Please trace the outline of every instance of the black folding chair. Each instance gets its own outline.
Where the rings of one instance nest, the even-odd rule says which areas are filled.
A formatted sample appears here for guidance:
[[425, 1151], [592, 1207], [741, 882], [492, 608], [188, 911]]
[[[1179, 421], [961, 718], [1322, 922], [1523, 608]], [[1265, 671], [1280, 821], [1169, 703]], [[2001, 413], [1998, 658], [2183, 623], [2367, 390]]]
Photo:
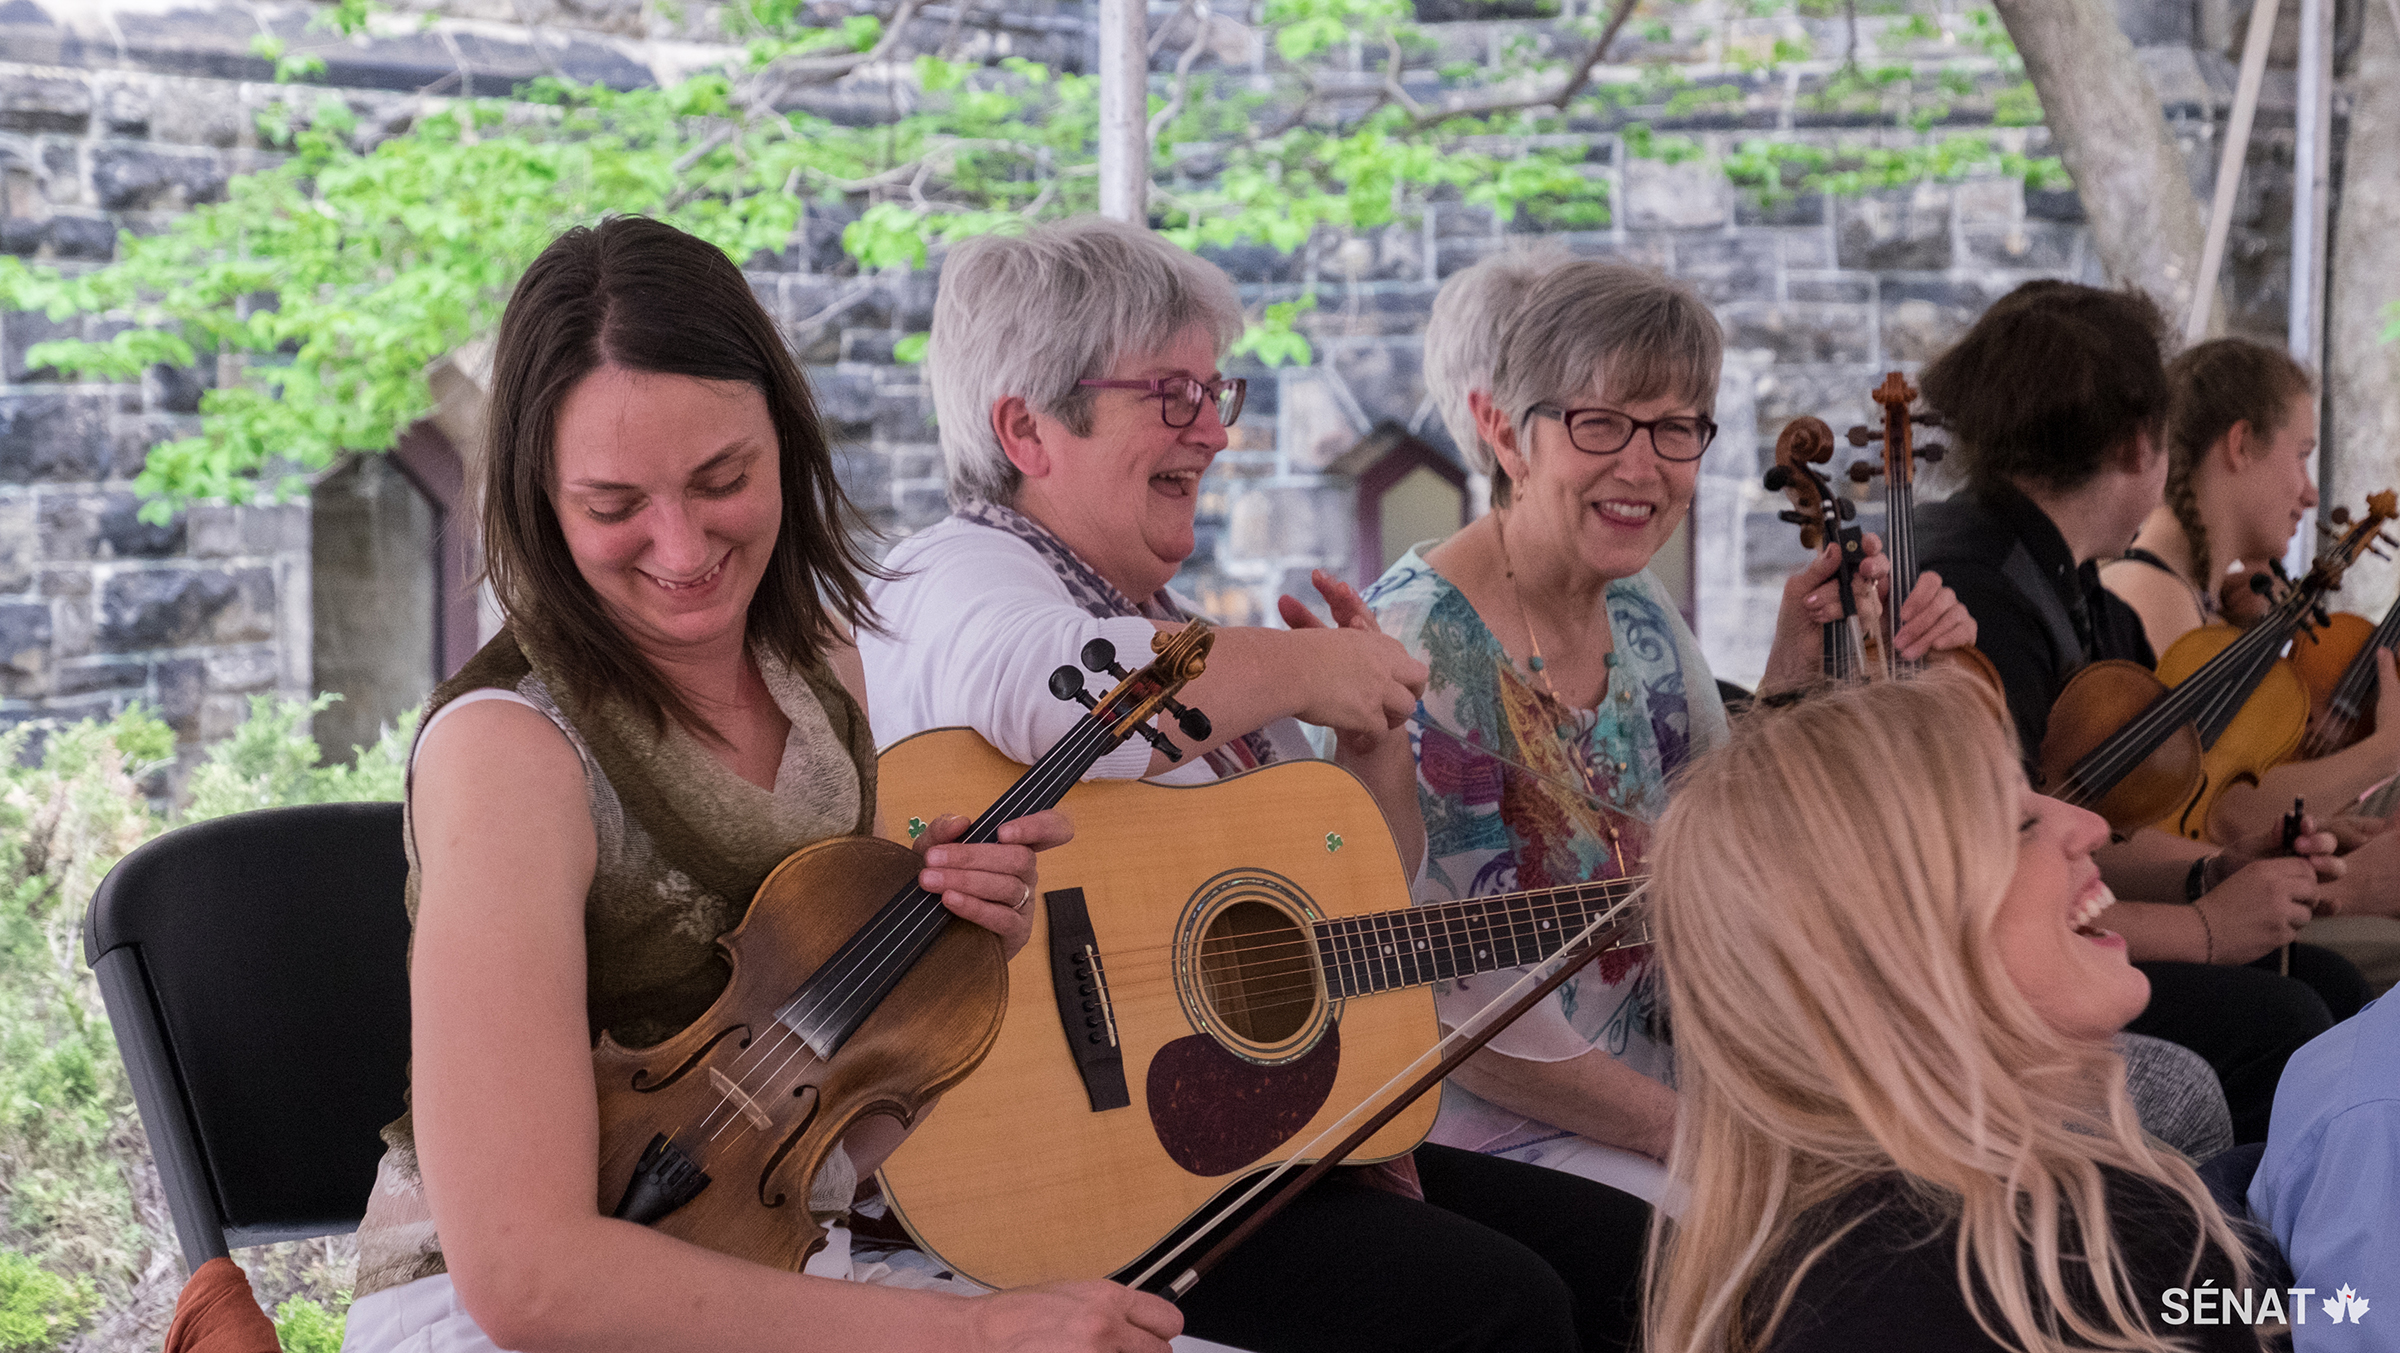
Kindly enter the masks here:
[[363, 1213], [383, 1148], [377, 1130], [402, 1112], [409, 1036], [401, 809], [398, 803], [358, 803], [263, 810], [182, 827], [139, 847], [112, 870], [94, 895], [85, 928], [86, 957], [96, 973], [190, 1268], [242, 1246], [354, 1231]]

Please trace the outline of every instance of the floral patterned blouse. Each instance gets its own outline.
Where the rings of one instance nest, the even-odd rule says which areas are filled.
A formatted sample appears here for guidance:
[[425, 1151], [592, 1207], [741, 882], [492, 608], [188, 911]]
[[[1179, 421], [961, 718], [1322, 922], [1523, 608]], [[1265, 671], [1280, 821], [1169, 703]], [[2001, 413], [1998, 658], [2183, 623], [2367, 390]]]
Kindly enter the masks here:
[[[1427, 841], [1426, 862], [1413, 891], [1420, 905], [1644, 872], [1648, 825], [1662, 812], [1673, 772], [1725, 737], [1726, 717], [1714, 680], [1692, 634], [1658, 580], [1647, 571], [1611, 583], [1604, 592], [1615, 653], [1600, 706], [1558, 713], [1510, 658], [1463, 594], [1423, 561], [1419, 546], [1394, 564], [1364, 595], [1383, 627], [1431, 670], [1411, 733]], [[1661, 981], [1648, 945], [1609, 953], [1560, 987], [1555, 997], [1491, 1041], [1491, 1048], [1529, 1061], [1559, 1061], [1602, 1047], [1630, 1068], [1672, 1084], [1672, 1063], [1660, 1013]], [[1569, 1134], [1492, 1105], [1449, 1085], [1433, 1140], [1460, 1147], [1519, 1155], [1518, 1148]], [[1436, 1006], [1444, 1026], [1456, 1027], [1517, 979], [1519, 969], [1438, 984]], [[1572, 791], [1584, 784], [1613, 814]]]

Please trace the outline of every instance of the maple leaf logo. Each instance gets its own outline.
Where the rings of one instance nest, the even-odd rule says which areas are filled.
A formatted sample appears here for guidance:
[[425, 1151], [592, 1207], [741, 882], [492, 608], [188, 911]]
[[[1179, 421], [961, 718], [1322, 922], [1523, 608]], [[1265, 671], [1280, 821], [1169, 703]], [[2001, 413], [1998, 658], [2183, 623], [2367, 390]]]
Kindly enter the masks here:
[[2343, 1323], [2345, 1318], [2354, 1325], [2360, 1323], [2370, 1307], [2368, 1299], [2358, 1296], [2350, 1286], [2346, 1284], [2331, 1297], [2324, 1299], [2321, 1303], [2331, 1323]]

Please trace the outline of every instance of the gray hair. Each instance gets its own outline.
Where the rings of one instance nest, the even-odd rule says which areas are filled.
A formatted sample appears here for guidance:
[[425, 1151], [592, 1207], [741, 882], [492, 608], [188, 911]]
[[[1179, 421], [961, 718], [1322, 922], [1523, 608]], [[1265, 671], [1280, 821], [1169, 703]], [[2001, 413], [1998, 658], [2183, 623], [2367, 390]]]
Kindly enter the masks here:
[[1686, 285], [1649, 270], [1625, 264], [1585, 261], [1564, 265], [1545, 275], [1502, 339], [1490, 394], [1493, 402], [1522, 433], [1537, 405], [1571, 406], [1594, 392], [1614, 406], [1677, 395], [1703, 413], [1713, 410], [1722, 359], [1722, 331], [1705, 302]]
[[1146, 229], [1098, 217], [1081, 217], [1031, 229], [1020, 236], [983, 236], [953, 247], [943, 267], [926, 358], [952, 502], [1012, 500], [1021, 481], [993, 429], [992, 407], [1012, 395], [1084, 436], [1091, 428], [1092, 393], [1076, 382], [1100, 378], [1124, 356], [1161, 350], [1194, 325], [1208, 329], [1221, 357], [1245, 326], [1234, 286], [1218, 268]]
[[1459, 272], [1443, 284], [1433, 303], [1424, 340], [1422, 373], [1444, 425], [1469, 467], [1489, 477], [1497, 472], [1493, 449], [1481, 438], [1469, 402], [1470, 393], [1478, 389], [1490, 392], [1502, 338], [1538, 282], [1548, 273], [1572, 260], [1563, 247], [1549, 241], [1511, 248]]

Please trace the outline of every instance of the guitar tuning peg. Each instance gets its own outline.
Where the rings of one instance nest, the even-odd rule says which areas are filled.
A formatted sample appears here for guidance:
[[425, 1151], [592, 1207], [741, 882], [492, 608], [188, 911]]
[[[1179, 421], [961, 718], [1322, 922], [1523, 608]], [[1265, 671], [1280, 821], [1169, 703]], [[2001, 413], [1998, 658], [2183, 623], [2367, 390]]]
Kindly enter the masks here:
[[1846, 434], [1847, 440], [1855, 447], [1862, 447], [1882, 439], [1882, 433], [1861, 425], [1851, 427]]
[[1875, 475], [1881, 472], [1880, 467], [1863, 460], [1852, 463], [1848, 471], [1848, 478], [1855, 484], [1865, 484]]
[[2335, 505], [2328, 514], [2328, 518], [2331, 523], [2338, 526], [2347, 525], [2351, 519], [2351, 515], [2346, 506]]

